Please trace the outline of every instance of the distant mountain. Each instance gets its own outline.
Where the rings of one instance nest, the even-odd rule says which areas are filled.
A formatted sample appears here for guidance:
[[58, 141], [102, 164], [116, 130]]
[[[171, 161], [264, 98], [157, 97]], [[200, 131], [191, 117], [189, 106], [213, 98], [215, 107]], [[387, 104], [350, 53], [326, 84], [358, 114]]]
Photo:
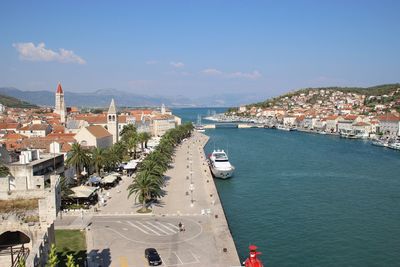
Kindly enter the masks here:
[[[81, 93], [65, 91], [65, 100], [67, 106], [89, 107], [106, 107], [109, 105], [111, 98], [114, 98], [119, 107], [127, 107], [148, 106], [152, 107], [159, 106], [163, 103], [167, 106], [172, 107], [229, 107], [261, 100], [253, 97], [247, 97], [243, 94], [222, 94], [192, 99], [184, 96], [169, 97], [161, 96], [149, 96], [141, 95], [110, 88], [93, 91], [95, 92], [83, 92]], [[50, 91], [24, 91], [11, 87], [2, 87], [0, 90], [0, 94], [6, 95], [30, 102], [42, 106], [54, 106], [55, 98], [55, 93]]]
[[4, 105], [5, 106], [15, 108], [37, 108], [38, 106], [31, 104], [25, 101], [22, 101], [13, 97], [8, 96], [4, 95], [0, 95], [0, 103]]

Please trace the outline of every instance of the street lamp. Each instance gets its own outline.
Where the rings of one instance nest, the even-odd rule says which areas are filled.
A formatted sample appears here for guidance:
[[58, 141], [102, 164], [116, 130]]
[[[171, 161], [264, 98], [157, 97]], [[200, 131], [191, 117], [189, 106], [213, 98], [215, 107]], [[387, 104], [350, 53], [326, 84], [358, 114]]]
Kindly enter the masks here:
[[194, 205], [193, 194], [193, 192], [195, 188], [194, 189], [194, 184], [191, 183], [189, 187], [189, 189], [191, 192], [191, 207], [195, 206]]

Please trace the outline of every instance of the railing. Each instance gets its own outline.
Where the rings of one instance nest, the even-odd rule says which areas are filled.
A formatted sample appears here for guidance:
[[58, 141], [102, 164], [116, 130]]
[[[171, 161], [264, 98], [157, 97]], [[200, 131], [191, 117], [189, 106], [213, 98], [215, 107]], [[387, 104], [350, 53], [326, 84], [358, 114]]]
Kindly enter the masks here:
[[29, 249], [24, 247], [23, 243], [21, 246], [8, 246], [0, 247], [0, 256], [5, 256], [10, 255], [11, 259], [11, 267], [16, 267], [18, 266], [18, 262], [22, 259], [25, 263], [25, 261], [29, 254]]

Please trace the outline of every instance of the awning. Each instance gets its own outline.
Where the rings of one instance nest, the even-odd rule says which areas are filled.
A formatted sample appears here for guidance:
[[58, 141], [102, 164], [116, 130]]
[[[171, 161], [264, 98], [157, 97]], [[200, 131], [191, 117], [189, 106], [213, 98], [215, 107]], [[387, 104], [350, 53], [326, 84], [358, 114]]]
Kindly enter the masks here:
[[96, 192], [98, 188], [97, 187], [93, 187], [81, 185], [82, 186], [79, 186], [71, 188], [71, 189], [74, 193], [70, 195], [71, 197], [78, 198], [89, 198], [92, 194]]
[[101, 177], [96, 176], [92, 176], [88, 179], [88, 183], [97, 184], [101, 182]]
[[132, 160], [128, 162], [124, 167], [124, 169], [135, 169], [137, 167], [138, 161]]
[[108, 183], [112, 183], [117, 179], [117, 175], [113, 174], [109, 174], [111, 175], [106, 176], [102, 179], [102, 183], [106, 184]]

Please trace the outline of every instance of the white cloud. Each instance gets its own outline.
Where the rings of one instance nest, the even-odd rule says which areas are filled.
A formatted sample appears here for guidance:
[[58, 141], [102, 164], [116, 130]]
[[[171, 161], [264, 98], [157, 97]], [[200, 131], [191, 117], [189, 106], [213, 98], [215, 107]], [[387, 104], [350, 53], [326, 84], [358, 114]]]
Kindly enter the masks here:
[[258, 70], [254, 70], [254, 71], [249, 73], [243, 72], [239, 72], [226, 73], [216, 69], [212, 68], [208, 68], [201, 71], [202, 74], [210, 76], [221, 76], [227, 78], [239, 78], [246, 79], [255, 80], [261, 77], [262, 76], [260, 72]]
[[46, 49], [45, 43], [40, 43], [36, 46], [33, 42], [26, 43], [16, 43], [12, 45], [17, 50], [19, 54], [19, 58], [22, 60], [37, 61], [55, 61], [63, 63], [71, 63], [84, 64], [87, 62], [77, 55], [71, 50], [68, 50], [61, 48], [57, 51], [54, 51], [50, 49]]
[[145, 62], [147, 65], [154, 65], [158, 63], [158, 61], [156, 60], [149, 60]]
[[254, 70], [254, 71], [250, 73], [240, 72], [236, 72], [228, 74], [227, 77], [232, 78], [242, 78], [254, 80], [260, 78], [262, 76], [260, 72], [256, 70]]
[[176, 68], [181, 68], [185, 66], [185, 64], [181, 62], [172, 62], [174, 61], [170, 62], [170, 65]]
[[201, 71], [203, 74], [213, 76], [222, 75], [223, 73], [223, 72], [216, 69], [210, 68], [206, 69], [205, 69]]

